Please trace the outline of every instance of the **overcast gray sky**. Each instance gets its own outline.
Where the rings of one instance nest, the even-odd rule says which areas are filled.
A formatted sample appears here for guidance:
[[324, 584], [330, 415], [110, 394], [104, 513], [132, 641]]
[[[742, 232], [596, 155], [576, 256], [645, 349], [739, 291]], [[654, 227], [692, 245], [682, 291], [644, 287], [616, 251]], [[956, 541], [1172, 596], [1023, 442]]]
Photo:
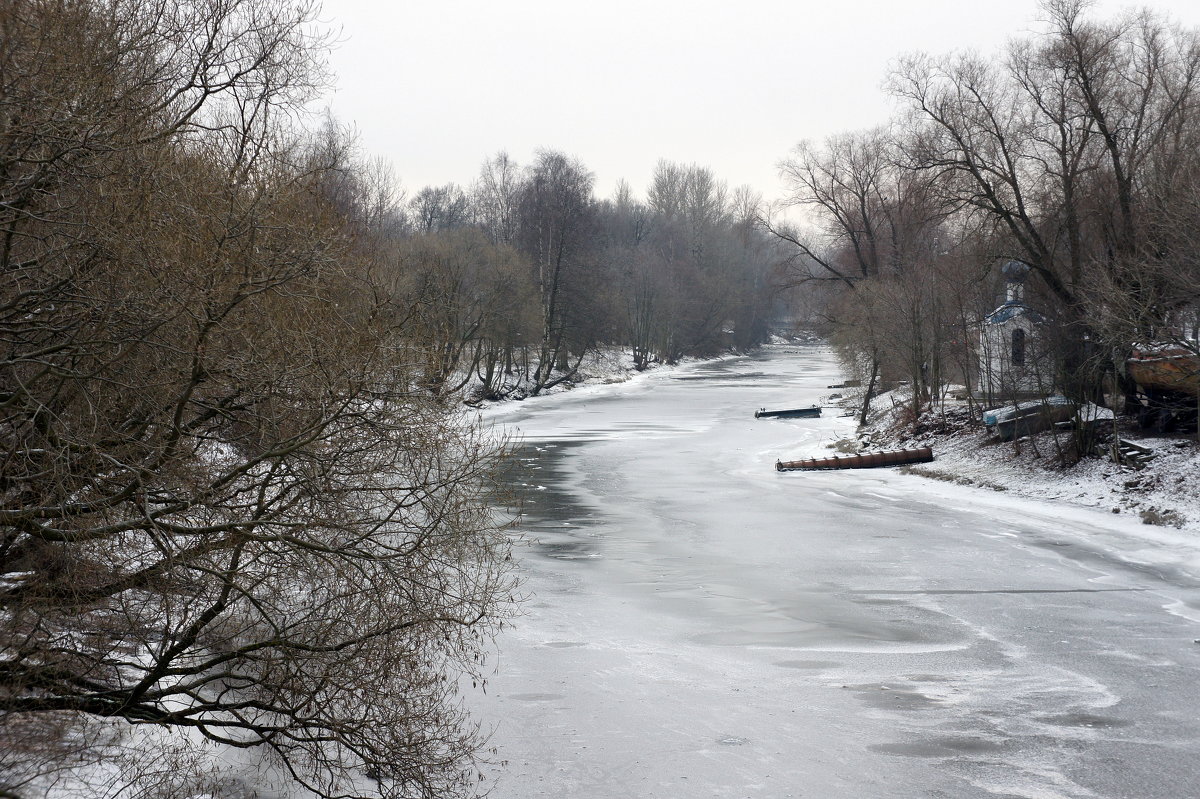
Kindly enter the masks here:
[[[905, 0], [756, 0], [730, 1], [602, 0], [587, 4], [563, 0], [324, 0], [322, 18], [342, 34], [330, 63], [339, 78], [330, 102], [337, 118], [357, 125], [366, 152], [387, 158], [410, 194], [425, 185], [470, 184], [484, 159], [503, 149], [524, 165], [541, 146], [577, 155], [597, 176], [597, 194], [608, 197], [621, 177], [642, 192], [659, 158], [707, 166], [732, 186], [749, 184], [770, 200], [782, 193], [775, 166], [797, 142], [883, 123], [894, 109], [880, 87], [892, 58], [913, 51], [942, 53], [961, 48], [996, 54], [1010, 38], [1038, 28], [1038, 0]], [[1200, 26], [1200, 1], [1156, 0], [1148, 5], [1189, 26]], [[1131, 7], [1129, 3], [1102, 0], [1092, 14], [1105, 18]]]

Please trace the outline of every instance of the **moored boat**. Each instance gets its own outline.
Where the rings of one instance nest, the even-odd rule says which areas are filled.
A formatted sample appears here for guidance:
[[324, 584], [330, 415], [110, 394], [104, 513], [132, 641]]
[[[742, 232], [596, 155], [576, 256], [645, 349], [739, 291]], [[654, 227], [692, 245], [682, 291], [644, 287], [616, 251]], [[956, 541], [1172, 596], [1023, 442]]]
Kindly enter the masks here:
[[769, 411], [765, 409], [761, 409], [755, 412], [755, 418], [816, 418], [821, 416], [822, 407], [815, 405], [805, 408], [778, 410]]
[[1128, 375], [1143, 388], [1180, 393], [1194, 397], [1200, 397], [1200, 356], [1191, 350], [1177, 345], [1140, 346], [1126, 362]]
[[982, 420], [987, 428], [1002, 441], [1006, 441], [1046, 430], [1058, 423], [1072, 419], [1078, 411], [1078, 404], [1064, 396], [1051, 396], [985, 411]]
[[1132, 408], [1136, 410], [1139, 424], [1143, 429], [1150, 428], [1160, 433], [1167, 433], [1173, 430], [1195, 430], [1197, 421], [1197, 402], [1200, 397], [1200, 355], [1195, 344], [1158, 344], [1135, 347], [1133, 355], [1126, 363], [1127, 373], [1137, 384], [1138, 390]]

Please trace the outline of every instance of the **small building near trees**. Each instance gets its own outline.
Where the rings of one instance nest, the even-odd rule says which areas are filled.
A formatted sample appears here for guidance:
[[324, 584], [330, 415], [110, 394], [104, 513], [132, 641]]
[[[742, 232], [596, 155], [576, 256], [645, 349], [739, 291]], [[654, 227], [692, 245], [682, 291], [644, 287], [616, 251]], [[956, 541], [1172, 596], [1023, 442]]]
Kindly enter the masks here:
[[1048, 395], [1052, 392], [1054, 371], [1047, 347], [1042, 346], [1045, 318], [1025, 302], [1025, 283], [1031, 267], [1014, 259], [1004, 264], [1002, 271], [1006, 279], [1006, 301], [986, 316], [981, 324], [979, 358], [979, 384], [981, 399], [988, 406]]

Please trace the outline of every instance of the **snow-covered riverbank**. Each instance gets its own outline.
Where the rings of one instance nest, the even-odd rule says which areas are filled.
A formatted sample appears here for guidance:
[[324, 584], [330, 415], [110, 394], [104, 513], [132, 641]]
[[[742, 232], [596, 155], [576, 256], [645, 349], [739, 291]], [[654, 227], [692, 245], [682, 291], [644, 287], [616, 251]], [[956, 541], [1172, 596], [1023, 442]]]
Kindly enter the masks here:
[[[709, 358], [684, 358], [674, 364], [655, 362], [642, 370], [635, 369], [632, 355], [627, 348], [608, 346], [594, 349], [585, 355], [570, 380], [558, 383], [536, 395], [529, 394], [531, 384], [528, 376], [516, 373], [507, 378], [504, 386], [506, 394], [504, 399], [470, 402], [472, 407], [491, 412], [527, 401], [543, 401], [547, 398], [577, 392], [603, 393], [623, 384], [635, 384], [653, 375], [659, 375], [693, 365], [746, 356], [729, 353]], [[480, 387], [477, 380], [464, 386], [462, 393], [466, 398], [479, 393]], [[786, 343], [780, 338], [778, 345]]]
[[[1043, 433], [1007, 443], [991, 439], [982, 424], [967, 421], [966, 409], [950, 402], [947, 414], [939, 410], [927, 412], [913, 433], [912, 426], [900, 420], [907, 406], [891, 392], [874, 399], [868, 425], [859, 432], [859, 440], [868, 442], [868, 449], [917, 446], [932, 446], [936, 458], [935, 463], [906, 467], [912, 473], [944, 481], [1026, 497], [1132, 516], [1147, 525], [1178, 529], [1195, 537], [1200, 535], [1200, 448], [1195, 437], [1141, 437], [1134, 431], [1122, 430], [1121, 439], [1131, 440], [1153, 450], [1154, 456], [1142, 469], [1116, 463], [1104, 457], [1090, 456], [1071, 466], [1060, 466], [1059, 449], [1069, 444], [1070, 434]], [[847, 404], [857, 406], [857, 399], [847, 396]]]

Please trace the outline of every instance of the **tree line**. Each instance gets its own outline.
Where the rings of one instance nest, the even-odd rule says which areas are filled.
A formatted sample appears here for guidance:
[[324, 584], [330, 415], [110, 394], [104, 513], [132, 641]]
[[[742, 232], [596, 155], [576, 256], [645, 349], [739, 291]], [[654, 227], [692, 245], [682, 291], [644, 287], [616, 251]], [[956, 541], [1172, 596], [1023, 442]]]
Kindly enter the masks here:
[[803, 231], [765, 221], [793, 249], [791, 279], [824, 295], [836, 339], [866, 378], [906, 379], [913, 386], [914, 414], [947, 381], [978, 385], [976, 342], [981, 318], [1000, 302], [1001, 264], [1018, 260], [1031, 274], [1027, 300], [1047, 317], [1043, 347], [1052, 386], [1077, 399], [1107, 402], [1134, 392], [1124, 364], [1136, 345], [1169, 344], [1196, 355], [1200, 298], [1200, 35], [1146, 9], [1109, 20], [1092, 19], [1085, 0], [1048, 0], [1042, 4], [1043, 30], [1012, 41], [1001, 57], [989, 58], [971, 53], [901, 57], [885, 83], [902, 111], [874, 130], [836, 135], [820, 145], [801, 144], [781, 166], [790, 204], [808, 209], [818, 229]]
[[656, 167], [646, 199], [636, 198], [627, 183], [620, 182], [613, 198], [599, 200], [593, 195], [594, 177], [580, 161], [556, 150], [542, 150], [523, 168], [503, 152], [487, 160], [471, 188], [451, 184], [422, 188], [394, 211], [389, 233], [394, 240], [399, 293], [416, 312], [410, 334], [427, 348], [423, 383], [438, 396], [470, 386], [473, 400], [538, 393], [573, 378], [583, 358], [599, 346], [626, 348], [636, 368], [728, 351], [744, 351], [765, 341], [778, 305], [771, 278], [779, 257], [773, 240], [755, 225], [762, 199], [745, 187], [732, 191], [707, 168], [662, 161]]

